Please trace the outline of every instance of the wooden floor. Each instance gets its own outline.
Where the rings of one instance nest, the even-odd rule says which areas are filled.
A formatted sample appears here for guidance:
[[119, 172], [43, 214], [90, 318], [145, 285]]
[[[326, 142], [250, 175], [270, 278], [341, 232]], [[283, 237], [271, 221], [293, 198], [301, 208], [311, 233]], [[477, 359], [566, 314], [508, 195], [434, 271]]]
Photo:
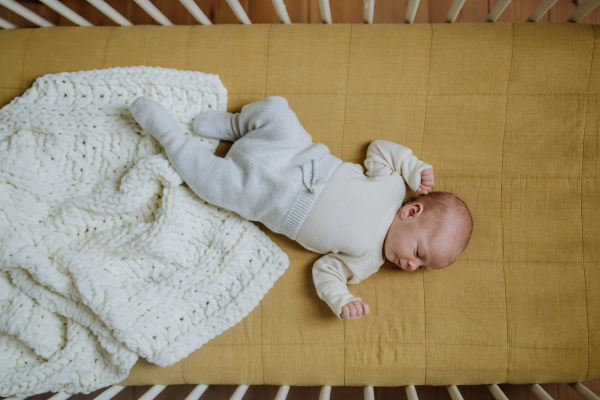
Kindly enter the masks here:
[[[283, 0], [292, 23], [322, 23], [319, 11], [318, 0]], [[363, 23], [363, 0], [330, 0], [330, 6], [333, 23]], [[374, 23], [403, 23], [408, 0], [375, 0]], [[271, 0], [239, 0], [252, 23], [280, 23]], [[453, 0], [421, 0], [414, 23], [442, 23]], [[197, 4], [213, 24], [235, 24], [240, 23], [224, 0], [195, 0]], [[150, 0], [174, 25], [194, 25], [198, 23], [178, 0]], [[498, 0], [467, 0], [455, 22], [483, 22]], [[158, 24], [132, 0], [107, 0], [105, 1], [135, 25]], [[512, 0], [497, 22], [524, 22], [543, 0]], [[117, 25], [85, 0], [61, 0], [64, 4], [95, 25], [102, 26]], [[580, 0], [559, 0], [538, 22], [563, 22], [586, 1]], [[74, 24], [37, 0], [17, 0], [22, 4], [44, 18], [56, 25], [67, 26]], [[20, 27], [34, 26], [30, 22], [0, 5], [0, 17], [5, 19]], [[600, 6], [580, 22], [600, 24]]]
[[[363, 0], [330, 0], [332, 23], [363, 23]], [[284, 0], [292, 23], [322, 23], [317, 0]], [[375, 0], [374, 23], [403, 23], [408, 0]], [[453, 0], [421, 0], [414, 23], [442, 23]], [[225, 0], [195, 0], [199, 6], [213, 24], [235, 24], [239, 23]], [[270, 0], [239, 0], [253, 23], [280, 23]], [[154, 5], [173, 23], [180, 25], [193, 25], [198, 24], [180, 2], [173, 0], [153, 0]], [[467, 0], [456, 22], [483, 22], [497, 0]], [[115, 9], [135, 25], [156, 24], [133, 0], [105, 0]], [[498, 21], [503, 22], [524, 22], [542, 0], [513, 0]], [[62, 2], [93, 24], [100, 26], [117, 25], [84, 0], [63, 0]], [[549, 12], [541, 18], [539, 22], [563, 22], [584, 3], [577, 0], [560, 0]], [[37, 0], [18, 0], [25, 6], [56, 25], [69, 26], [74, 24]], [[555, 400], [574, 400], [582, 398], [565, 384], [547, 384], [542, 386]], [[274, 399], [278, 386], [251, 386], [243, 400], [261, 400]], [[417, 392], [421, 400], [451, 400], [445, 387], [431, 387], [417, 386]], [[363, 389], [352, 387], [332, 387], [331, 400], [357, 400], [363, 398]], [[485, 386], [458, 386], [465, 400], [494, 400]], [[291, 387], [287, 400], [315, 400], [319, 398], [320, 387]], [[510, 400], [532, 400], [536, 399], [527, 386], [499, 385]], [[210, 386], [200, 400], [228, 400], [236, 386]], [[195, 385], [168, 386], [156, 400], [184, 399]], [[376, 400], [391, 399], [406, 399], [404, 388], [375, 388]], [[148, 390], [149, 386], [127, 388], [114, 398], [117, 400], [137, 400]], [[20, 27], [32, 27], [30, 22], [0, 5], [0, 17], [5, 19]], [[600, 23], [600, 6], [584, 19], [581, 23]], [[591, 381], [583, 383], [600, 395], [600, 381]], [[102, 391], [86, 395], [76, 395], [71, 398], [75, 400], [92, 399]], [[29, 398], [35, 400], [47, 400], [53, 394], [45, 394]]]
[[[582, 400], [583, 398], [565, 384], [543, 384], [542, 388], [556, 400]], [[273, 400], [278, 390], [278, 386], [250, 386], [242, 400]], [[156, 400], [184, 400], [196, 385], [179, 385], [168, 387], [156, 397]], [[524, 385], [499, 385], [509, 400], [537, 400], [534, 394]], [[420, 400], [452, 400], [444, 387], [416, 386], [417, 393]], [[355, 387], [333, 387], [331, 393], [331, 400], [363, 400], [363, 388]], [[458, 387], [465, 400], [495, 400], [488, 389], [483, 386], [462, 386]], [[209, 386], [199, 400], [228, 400], [235, 390], [237, 386]], [[320, 387], [291, 387], [286, 400], [319, 400]], [[404, 387], [396, 387], [394, 388], [375, 388], [375, 400], [407, 400]], [[151, 386], [140, 386], [138, 387], [128, 387], [113, 398], [117, 400], [138, 400]], [[596, 394], [600, 394], [600, 380], [584, 382], [585, 386], [589, 388]], [[100, 390], [87, 395], [79, 394], [69, 398], [75, 400], [93, 399], [104, 390]], [[29, 400], [48, 400], [53, 394], [44, 394], [30, 397]]]

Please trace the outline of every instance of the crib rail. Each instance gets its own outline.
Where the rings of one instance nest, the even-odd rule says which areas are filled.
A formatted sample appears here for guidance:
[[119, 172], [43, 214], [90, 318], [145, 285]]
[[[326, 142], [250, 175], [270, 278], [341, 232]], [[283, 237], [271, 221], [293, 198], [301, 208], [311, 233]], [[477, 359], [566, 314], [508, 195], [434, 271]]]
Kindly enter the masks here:
[[[54, 25], [14, 0], [0, 0], [0, 4], [15, 13], [37, 25], [43, 27]], [[73, 23], [80, 26], [93, 26], [90, 22], [57, 0], [39, 0], [44, 4]], [[90, 4], [117, 24], [121, 26], [128, 26], [133, 24], [103, 0], [86, 0]], [[169, 26], [174, 24], [149, 0], [134, 0], [151, 18], [161, 25]], [[589, 0], [567, 18], [566, 22], [579, 22], [600, 4], [600, 0]], [[179, 0], [197, 22], [204, 25], [211, 25], [211, 22], [193, 0]], [[543, 0], [525, 21], [528, 22], [536, 22], [556, 4], [558, 0]], [[252, 23], [238, 0], [225, 0], [240, 23], [245, 24]], [[484, 22], [496, 22], [512, 0], [499, 0], [486, 18]], [[454, 23], [466, 0], [454, 0], [443, 22]], [[274, 8], [281, 23], [291, 24], [290, 19], [283, 0], [272, 0]], [[323, 23], [332, 24], [329, 0], [318, 0], [320, 15]], [[372, 24], [375, 5], [375, 0], [363, 0], [364, 4], [363, 23]], [[405, 23], [412, 24], [419, 6], [419, 0], [409, 0], [406, 12]], [[18, 27], [10, 22], [0, 18], [0, 28], [11, 29]]]
[[[600, 397], [595, 394], [585, 386], [580, 383], [571, 383], [567, 385], [586, 400], [600, 400]], [[109, 388], [94, 398], [94, 400], [110, 400], [127, 387], [116, 385]], [[153, 400], [162, 392], [167, 388], [167, 385], [154, 385], [145, 393], [138, 400]], [[527, 385], [533, 394], [540, 400], [554, 400], [539, 384]], [[186, 396], [184, 400], [197, 400], [202, 396], [209, 386], [205, 384], [199, 384]], [[502, 391], [497, 384], [485, 385], [495, 400], [508, 400], [508, 398]], [[239, 385], [231, 396], [229, 400], [242, 400], [250, 385]], [[456, 385], [446, 386], [449, 395], [452, 400], [464, 400], [457, 386]], [[285, 400], [290, 390], [290, 386], [284, 385], [279, 387], [274, 400]], [[408, 400], [418, 400], [418, 394], [414, 385], [405, 386], [406, 395]], [[332, 386], [323, 386], [320, 391], [319, 400], [329, 400], [331, 395], [332, 390]], [[375, 400], [374, 388], [371, 385], [364, 388], [364, 400]], [[50, 400], [65, 400], [70, 399], [71, 395], [59, 392], [50, 398]], [[4, 400], [23, 400], [27, 397], [13, 396]]]

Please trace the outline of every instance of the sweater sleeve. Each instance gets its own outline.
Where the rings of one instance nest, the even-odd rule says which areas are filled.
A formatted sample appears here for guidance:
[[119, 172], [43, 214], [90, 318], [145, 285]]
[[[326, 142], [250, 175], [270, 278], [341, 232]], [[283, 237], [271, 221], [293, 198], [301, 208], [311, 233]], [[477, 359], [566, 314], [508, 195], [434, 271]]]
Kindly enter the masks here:
[[313, 267], [313, 279], [319, 298], [325, 301], [339, 319], [343, 306], [356, 300], [362, 300], [349, 293], [346, 283], [355, 276], [345, 263], [333, 252], [322, 257], [316, 261]]
[[374, 177], [382, 175], [390, 175], [395, 172], [401, 175], [413, 191], [417, 190], [421, 181], [421, 171], [432, 167], [432, 166], [419, 160], [412, 152], [409, 148], [389, 141], [379, 140], [375, 140], [369, 146], [365, 162], [365, 166], [367, 170], [366, 175], [369, 177]]

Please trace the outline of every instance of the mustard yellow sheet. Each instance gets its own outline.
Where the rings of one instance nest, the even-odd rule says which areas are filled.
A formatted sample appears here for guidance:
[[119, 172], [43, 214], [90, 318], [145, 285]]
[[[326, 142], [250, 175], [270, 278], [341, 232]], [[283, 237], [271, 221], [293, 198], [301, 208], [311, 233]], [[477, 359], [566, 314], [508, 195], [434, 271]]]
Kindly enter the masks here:
[[312, 263], [319, 257], [290, 240], [261, 226], [290, 256], [290, 268], [246, 319], [170, 368], [159, 368], [140, 360], [124, 384], [159, 384], [192, 383], [320, 385], [435, 385], [501, 383], [569, 382], [600, 378], [600, 72], [600, 27], [567, 23], [374, 25], [227, 25], [203, 26], [65, 27], [0, 31], [0, 106], [24, 92], [36, 78], [49, 73], [139, 65], [158, 66], [218, 74], [229, 91], [229, 111], [239, 111], [243, 105], [270, 95], [285, 96], [307, 131], [345, 161], [362, 163], [369, 142], [375, 139], [393, 140], [411, 148], [418, 157], [435, 166], [435, 190], [453, 191], [471, 208], [475, 225], [471, 242], [459, 261], [446, 270], [406, 273], [390, 264], [350, 290], [371, 305], [371, 315], [358, 321], [341, 322], [316, 295], [311, 277]]

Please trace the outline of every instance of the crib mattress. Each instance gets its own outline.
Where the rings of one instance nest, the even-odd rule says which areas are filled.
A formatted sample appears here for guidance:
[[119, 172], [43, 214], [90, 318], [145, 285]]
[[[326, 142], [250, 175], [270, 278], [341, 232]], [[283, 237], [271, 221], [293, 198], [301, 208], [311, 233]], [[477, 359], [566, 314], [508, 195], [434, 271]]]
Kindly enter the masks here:
[[[387, 262], [379, 272], [349, 289], [372, 307], [370, 316], [347, 323], [336, 318], [315, 292], [310, 269], [319, 256], [258, 224], [289, 256], [291, 265], [258, 306], [243, 321], [171, 367], [160, 368], [140, 359], [124, 384], [131, 385], [180, 383], [397, 386], [501, 383], [570, 382], [600, 378], [600, 160], [600, 27], [591, 25], [565, 23], [360, 25], [256, 25], [92, 27], [64, 27], [0, 31], [0, 107], [25, 91], [36, 78], [49, 73], [142, 65], [217, 73], [229, 91], [229, 112], [239, 111], [243, 105], [270, 95], [285, 96], [314, 141], [325, 143], [336, 157], [362, 165], [368, 144], [375, 139], [392, 140], [411, 148], [417, 156], [435, 167], [435, 189], [453, 192], [464, 200], [473, 214], [474, 230], [469, 246], [455, 265], [443, 270], [407, 273]], [[409, 189], [406, 200], [417, 195]]]

